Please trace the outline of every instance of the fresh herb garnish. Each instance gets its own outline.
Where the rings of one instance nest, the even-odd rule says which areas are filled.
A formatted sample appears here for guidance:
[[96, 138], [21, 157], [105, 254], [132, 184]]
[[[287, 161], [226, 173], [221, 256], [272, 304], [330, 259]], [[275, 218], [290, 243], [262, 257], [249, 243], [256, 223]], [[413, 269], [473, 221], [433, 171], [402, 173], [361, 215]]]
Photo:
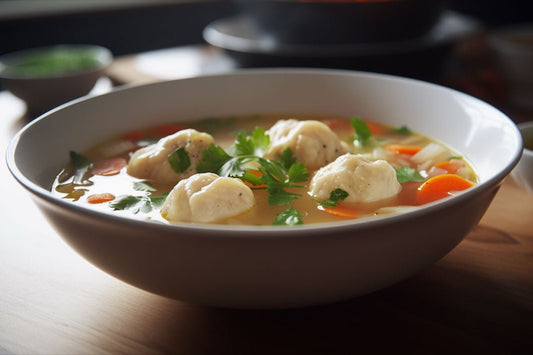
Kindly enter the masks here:
[[191, 164], [188, 152], [182, 147], [178, 147], [175, 151], [168, 155], [168, 161], [173, 170], [178, 173], [181, 173], [185, 171], [189, 168]]
[[197, 167], [197, 172], [201, 173], [210, 172], [217, 172], [226, 162], [232, 158], [223, 148], [214, 144], [212, 144], [206, 148], [202, 149], [202, 159], [198, 162]]
[[276, 218], [272, 224], [275, 225], [284, 225], [288, 226], [299, 225], [303, 224], [303, 222], [301, 218], [303, 216], [293, 207], [291, 207], [277, 214]]
[[157, 190], [148, 183], [149, 182], [143, 181], [137, 181], [133, 183], [133, 186], [134, 190], [138, 191], [153, 192]]
[[412, 132], [407, 126], [403, 125], [401, 127], [393, 129], [390, 131], [388, 132], [395, 134], [407, 136], [412, 134]]
[[129, 210], [133, 213], [136, 214], [140, 212], [148, 213], [152, 210], [152, 206], [149, 197], [145, 196], [124, 195], [117, 197], [114, 201], [109, 204], [111, 208], [116, 211], [117, 210]]
[[359, 118], [354, 118], [350, 120], [350, 123], [354, 130], [356, 135], [355, 134], [354, 140], [358, 142], [362, 145], [366, 145], [367, 144], [369, 140], [373, 135], [370, 129], [366, 123], [366, 122]]
[[289, 169], [292, 165], [296, 163], [297, 160], [292, 151], [290, 148], [286, 148], [286, 149], [282, 151], [279, 161], [283, 166], [284, 168]]
[[238, 134], [234, 145], [231, 149], [237, 156], [248, 155], [253, 155], [262, 156], [267, 149], [270, 143], [270, 138], [261, 127], [256, 127], [251, 134], [241, 133]]
[[[307, 181], [309, 175], [305, 166], [301, 163], [294, 163], [287, 169], [281, 162], [251, 155], [231, 158], [216, 171], [212, 171], [221, 176], [239, 178], [250, 183], [255, 186], [264, 184], [269, 194], [268, 202], [272, 205], [284, 205], [289, 204], [295, 199], [301, 196], [301, 194], [292, 193], [284, 190], [288, 188], [299, 188], [305, 186], [297, 183]], [[250, 165], [255, 165], [261, 174], [258, 176], [250, 172]]]
[[140, 212], [145, 213], [149, 213], [154, 209], [159, 208], [166, 198], [167, 194], [157, 196], [140, 196], [126, 195], [120, 196], [108, 205], [115, 210], [128, 210], [133, 213], [136, 214]]
[[395, 168], [396, 172], [397, 179], [399, 183], [411, 182], [413, 181], [417, 182], [421, 182], [425, 180], [425, 179], [419, 172], [412, 168], [405, 166], [403, 166], [396, 169]]
[[[232, 156], [222, 148], [213, 144], [203, 150], [202, 158], [197, 167], [197, 172], [216, 172], [219, 176], [239, 178], [261, 188], [266, 188], [269, 194], [268, 202], [272, 205], [287, 205], [302, 195], [285, 190], [289, 188], [299, 188], [305, 186], [298, 183], [307, 181], [309, 174], [303, 164], [297, 162], [292, 151], [288, 148], [283, 151], [278, 161], [261, 157], [270, 143], [270, 138], [262, 128], [256, 128], [250, 134], [242, 133], [238, 134], [235, 142], [229, 150], [236, 156]], [[255, 170], [261, 172], [258, 174], [251, 173]]]
[[328, 207], [332, 207], [336, 206], [339, 202], [340, 200], [344, 200], [349, 195], [345, 190], [338, 188], [334, 189], [336, 190], [331, 191], [330, 196], [328, 200], [323, 200], [313, 199], [317, 202], [323, 206]]

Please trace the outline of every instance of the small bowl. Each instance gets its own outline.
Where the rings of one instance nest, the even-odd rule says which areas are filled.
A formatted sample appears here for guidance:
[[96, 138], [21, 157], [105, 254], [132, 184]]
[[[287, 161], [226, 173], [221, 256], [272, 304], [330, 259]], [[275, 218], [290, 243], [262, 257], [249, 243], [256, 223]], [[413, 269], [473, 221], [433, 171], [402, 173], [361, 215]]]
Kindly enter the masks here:
[[533, 121], [525, 122], [518, 125], [524, 142], [524, 148], [522, 156], [516, 167], [512, 170], [511, 175], [514, 181], [521, 187], [531, 194], [533, 194]]
[[494, 56], [496, 65], [502, 76], [507, 94], [509, 104], [517, 108], [529, 110], [533, 110], [533, 23], [529, 23], [496, 29], [489, 35], [488, 42]]
[[[497, 192], [501, 182], [517, 162], [522, 151], [522, 141], [517, 126], [499, 110], [471, 96], [443, 87], [410, 79], [351, 71], [308, 69], [257, 69], [210, 76], [205, 76], [117, 89], [107, 94], [77, 100], [49, 112], [30, 123], [15, 136], [7, 150], [8, 167], [14, 176], [26, 189], [64, 240], [89, 261], [106, 272], [132, 285], [157, 294], [196, 304], [236, 308], [283, 308], [307, 306], [344, 300], [386, 287], [413, 275], [440, 259], [456, 246], [477, 224]], [[392, 125], [403, 125], [446, 144], [469, 159], [479, 177], [478, 184], [458, 195], [399, 214], [373, 218], [292, 227], [270, 226], [199, 225], [185, 223], [167, 224], [129, 218], [109, 212], [99, 212], [57, 197], [49, 191], [56, 175], [67, 162], [69, 150], [82, 151], [108, 138], [130, 131], [170, 122], [256, 113], [270, 114], [283, 113], [360, 117]]]
[[3, 87], [25, 102], [30, 112], [35, 113], [42, 113], [61, 104], [89, 93], [95, 85], [97, 80], [104, 75], [106, 69], [113, 59], [111, 52], [105, 48], [93, 45], [59, 45], [53, 46], [36, 48], [10, 53], [0, 57], [0, 77]]
[[274, 41], [287, 44], [326, 44], [359, 43], [386, 41], [388, 42], [411, 39], [424, 35], [437, 23], [447, 4], [447, 0], [435, 0], [349, 1], [303, 0], [276, 0], [272, 1], [256, 0], [234, 0], [237, 6], [245, 17], [260, 30], [271, 36]]

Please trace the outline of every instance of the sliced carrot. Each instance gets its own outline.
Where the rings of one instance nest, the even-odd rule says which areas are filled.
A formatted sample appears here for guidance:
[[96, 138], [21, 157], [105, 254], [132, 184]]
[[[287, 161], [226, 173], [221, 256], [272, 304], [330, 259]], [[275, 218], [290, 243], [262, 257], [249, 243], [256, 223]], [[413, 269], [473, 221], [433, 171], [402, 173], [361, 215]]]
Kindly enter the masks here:
[[92, 169], [92, 173], [96, 175], [107, 176], [115, 175], [120, 173], [121, 169], [127, 165], [127, 161], [123, 158], [119, 157], [111, 158], [99, 161], [95, 163]]
[[427, 180], [418, 188], [417, 194], [418, 204], [424, 204], [438, 200], [452, 195], [456, 191], [461, 191], [469, 188], [473, 186], [473, 183], [455, 174], [445, 174], [441, 175], [435, 176]]
[[374, 135], [379, 135], [384, 133], [388, 130], [382, 125], [374, 122], [369, 121], [365, 121], [365, 122], [372, 133]]
[[455, 160], [451, 159], [453, 160], [448, 160], [434, 165], [437, 167], [447, 171], [448, 173], [453, 174], [457, 173], [458, 170], [464, 166], [464, 164], [459, 160]]
[[109, 193], [102, 193], [98, 194], [93, 194], [88, 196], [87, 198], [87, 202], [93, 204], [98, 204], [107, 202], [111, 201], [115, 199], [115, 196]]
[[170, 135], [187, 128], [187, 127], [183, 125], [171, 124], [165, 124], [155, 127], [153, 130], [154, 134], [158, 136], [159, 137], [164, 137]]
[[122, 138], [125, 140], [131, 141], [134, 142], [138, 141], [144, 138], [145, 138], [145, 134], [142, 133], [137, 131], [133, 131], [125, 134]]
[[387, 149], [398, 154], [408, 155], [410, 156], [415, 154], [419, 152], [422, 148], [417, 146], [406, 145], [396, 144], [389, 144], [391, 145], [387, 145]]
[[341, 205], [330, 207], [319, 205], [318, 208], [328, 213], [339, 217], [350, 218], [355, 218], [359, 215], [358, 211], [354, 208]]

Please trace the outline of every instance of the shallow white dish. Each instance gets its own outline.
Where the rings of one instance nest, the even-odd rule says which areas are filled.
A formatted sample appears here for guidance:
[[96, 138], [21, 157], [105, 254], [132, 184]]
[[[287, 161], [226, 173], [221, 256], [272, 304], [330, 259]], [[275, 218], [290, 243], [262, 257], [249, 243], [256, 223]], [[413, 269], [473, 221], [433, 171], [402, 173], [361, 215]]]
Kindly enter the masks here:
[[[86, 259], [106, 272], [137, 287], [162, 295], [197, 304], [239, 308], [280, 308], [305, 306], [338, 301], [364, 294], [389, 286], [412, 275], [438, 260], [455, 247], [478, 222], [496, 193], [500, 183], [518, 161], [522, 148], [520, 133], [512, 121], [494, 107], [465, 94], [424, 82], [382, 75], [338, 70], [272, 69], [268, 70], [248, 70], [227, 74], [199, 77], [119, 89], [114, 92], [64, 105], [38, 118], [18, 133], [8, 148], [7, 161], [12, 174], [31, 194], [34, 200], [65, 240]], [[414, 130], [445, 143], [468, 158], [480, 176], [480, 184], [462, 194], [398, 215], [349, 222], [291, 227], [169, 225], [130, 219], [107, 213], [96, 212], [55, 197], [48, 190], [57, 172], [67, 162], [69, 150], [82, 151], [105, 138], [124, 132], [171, 121], [254, 113], [295, 113], [355, 116], [395, 125], [405, 124]]]

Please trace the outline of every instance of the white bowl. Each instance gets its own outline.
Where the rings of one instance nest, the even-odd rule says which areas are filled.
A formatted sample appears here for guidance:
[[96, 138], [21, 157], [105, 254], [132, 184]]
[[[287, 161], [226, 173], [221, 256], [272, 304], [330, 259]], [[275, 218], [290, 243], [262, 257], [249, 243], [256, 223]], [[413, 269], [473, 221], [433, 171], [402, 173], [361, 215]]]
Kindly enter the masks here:
[[[59, 107], [35, 120], [18, 133], [8, 148], [7, 161], [12, 174], [27, 190], [65, 240], [86, 259], [106, 272], [130, 284], [154, 293], [197, 304], [238, 308], [280, 308], [305, 306], [338, 301], [364, 294], [389, 286], [414, 274], [443, 257], [478, 223], [497, 191], [500, 183], [518, 161], [522, 148], [520, 133], [512, 121], [494, 107], [465, 94], [424, 82], [376, 74], [334, 70], [272, 69], [243, 71], [221, 75], [199, 77], [120, 89], [108, 94], [78, 101]], [[462, 194], [427, 205], [411, 212], [368, 220], [290, 227], [169, 225], [130, 219], [107, 213], [97, 212], [53, 196], [49, 190], [54, 177], [67, 160], [69, 150], [82, 151], [109, 136], [169, 121], [254, 113], [293, 113], [356, 116], [395, 125], [405, 124], [414, 130], [446, 143], [469, 159], [479, 175], [480, 183]]]

